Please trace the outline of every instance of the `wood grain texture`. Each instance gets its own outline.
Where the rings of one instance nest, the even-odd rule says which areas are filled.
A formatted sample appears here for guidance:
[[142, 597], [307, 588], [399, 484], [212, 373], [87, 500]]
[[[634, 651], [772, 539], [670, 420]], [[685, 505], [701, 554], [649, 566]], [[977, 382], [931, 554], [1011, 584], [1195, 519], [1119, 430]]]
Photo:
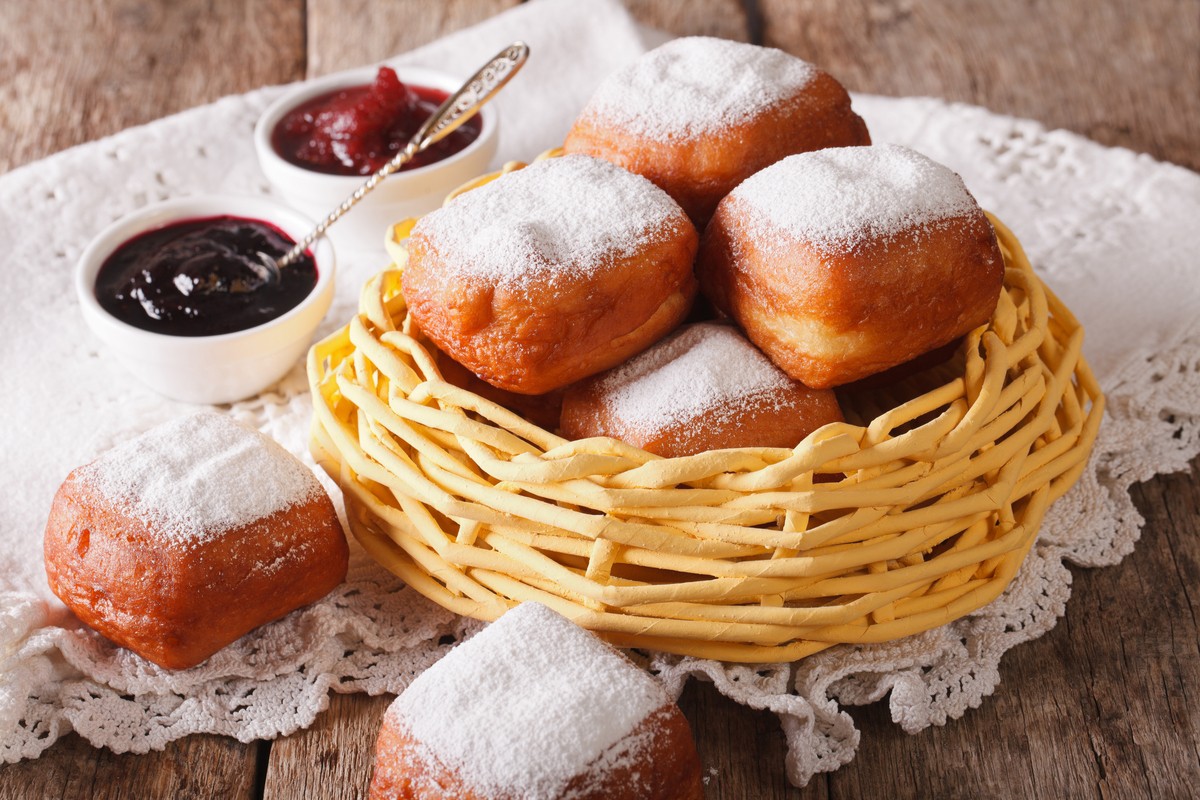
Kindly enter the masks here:
[[146, 0], [58, 0], [50, 3], [0, 2], [0, 128], [6, 140], [0, 151], [0, 172], [65, 148], [228, 95], [304, 76], [303, 6], [294, 0], [184, 0], [167, 4]]
[[1200, 2], [1128, 2], [1120, 0], [1064, 2], [969, 0], [947, 3], [906, 0], [760, 0], [764, 25], [764, 43], [793, 52], [829, 70], [852, 90], [890, 95], [928, 95], [984, 105], [993, 110], [1039, 120], [1048, 126], [1070, 129], [1105, 144], [1129, 147], [1197, 170], [1200, 165]]
[[709, 682], [690, 681], [680, 698], [679, 705], [691, 725], [703, 768], [706, 800], [744, 800], [748, 798], [767, 800], [801, 798], [805, 800], [825, 800], [829, 797], [826, 781], [819, 777], [802, 790], [788, 784], [784, 766], [787, 748], [776, 717], [769, 712], [749, 710], [722, 696]]
[[635, 19], [642, 24], [679, 35], [697, 35], [712, 36], [750, 42], [753, 35], [750, 14], [745, 4], [739, 0], [704, 0], [697, 2], [686, 0], [625, 0], [625, 5]]
[[262, 797], [266, 800], [285, 800], [289, 798], [337, 798], [347, 800], [362, 800], [367, 797], [374, 759], [374, 747], [383, 716], [393, 696], [339, 695], [330, 696], [330, 707], [312, 727], [272, 743]]
[[[849, 765], [798, 790], [785, 781], [783, 736], [773, 715], [736, 706], [706, 684], [689, 685], [681, 701], [709, 774], [709, 798], [1039, 797], [1154, 798], [1193, 797], [1200, 782], [1200, 625], [1200, 463], [1183, 473], [1155, 478], [1133, 492], [1147, 525], [1138, 549], [1117, 568], [1074, 571], [1074, 593], [1064, 620], [1048, 635], [1008, 653], [996, 693], [960, 720], [910, 736], [891, 723], [885, 703], [851, 711], [863, 734], [858, 757]], [[852, 89], [896, 95], [932, 94], [1024, 116], [1195, 168], [1200, 164], [1200, 7], [1196, 0], [1061, 0], [965, 0], [955, 3], [909, 0], [626, 0], [638, 21], [681, 34], [713, 34], [777, 45], [823, 65]], [[102, 135], [228, 94], [376, 61], [492, 15], [516, 0], [346, 0], [174, 0], [65, 0], [53, 3], [0, 3], [0, 171]], [[203, 735], [174, 743], [161, 753], [115, 756], [69, 735], [35, 761], [0, 767], [0, 798], [359, 797], [368, 785], [375, 733], [388, 699], [337, 695], [314, 727], [270, 744], [246, 744]]]
[[[313, 77], [372, 63], [415, 48], [454, 31], [477, 23], [518, 4], [520, 0], [440, 0], [436, 2], [421, 0], [308, 0], [308, 76]], [[489, 53], [480, 55], [479, 61], [486, 60]]]
[[116, 755], [109, 751], [94, 748], [74, 733], [62, 739], [36, 760], [0, 766], [0, 800], [120, 800], [139, 798], [171, 798], [179, 800], [205, 800], [212, 797], [233, 800], [256, 797], [255, 776], [257, 748], [226, 737], [198, 735], [173, 742], [160, 752]]

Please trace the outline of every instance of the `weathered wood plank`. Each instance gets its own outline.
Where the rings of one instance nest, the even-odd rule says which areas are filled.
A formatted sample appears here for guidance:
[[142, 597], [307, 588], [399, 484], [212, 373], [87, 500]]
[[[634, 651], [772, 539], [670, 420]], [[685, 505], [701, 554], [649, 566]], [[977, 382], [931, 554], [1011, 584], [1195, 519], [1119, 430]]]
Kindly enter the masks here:
[[1081, 683], [1097, 718], [1092, 745], [1102, 770], [1099, 787], [1104, 797], [1133, 797], [1142, 786], [1154, 797], [1195, 795], [1200, 784], [1200, 716], [1195, 709], [1200, 693], [1200, 594], [1200, 460], [1192, 460], [1191, 472], [1164, 476], [1135, 488], [1133, 498], [1147, 522], [1138, 549], [1117, 569], [1100, 571], [1076, 593], [1077, 619], [1098, 621], [1097, 629], [1080, 634], [1072, 628], [1066, 633], [1072, 661], [1085, 664], [1089, 681]]
[[739, 0], [704, 0], [700, 2], [690, 2], [686, 0], [625, 0], [625, 5], [633, 16], [642, 24], [679, 35], [705, 35], [751, 42], [753, 33], [746, 5]]
[[302, 797], [308, 800], [360, 800], [366, 797], [372, 773], [375, 743], [384, 714], [393, 696], [341, 695], [331, 695], [329, 709], [309, 728], [273, 742], [262, 797], [266, 800], [283, 800]]
[[59, 741], [36, 760], [0, 766], [0, 800], [83, 800], [133, 800], [143, 798], [176, 798], [180, 800], [206, 800], [210, 798], [249, 799], [256, 796], [255, 772], [258, 755], [256, 744], [245, 745], [231, 738], [205, 735], [189, 737], [170, 744], [163, 751], [139, 755], [129, 754], [117, 755], [107, 750], [96, 749], [76, 735], [71, 734]]
[[819, 776], [802, 790], [790, 785], [785, 772], [786, 744], [776, 716], [768, 712], [747, 709], [724, 697], [708, 682], [691, 681], [685, 689], [678, 703], [691, 725], [701, 761], [705, 770], [705, 795], [708, 800], [743, 800], [750, 797], [759, 800], [825, 800], [828, 796], [825, 776]]
[[521, 0], [449, 0], [434, 3], [410, 0], [308, 0], [308, 76], [312, 77], [376, 62], [427, 43], [455, 30], [477, 23], [518, 4]]
[[902, 0], [761, 0], [765, 43], [786, 49], [825, 67], [852, 90], [891, 95], [928, 95], [973, 103], [1079, 132], [1104, 144], [1124, 146], [1193, 168], [1200, 168], [1200, 7], [1189, 0], [1178, 2], [994, 2], [983, 0], [943, 3]]
[[182, 0], [168, 4], [145, 0], [68, 0], [54, 3], [0, 3], [0, 128], [6, 140], [0, 150], [0, 172], [82, 142], [91, 140], [227, 95], [303, 77], [304, 57], [303, 0]]

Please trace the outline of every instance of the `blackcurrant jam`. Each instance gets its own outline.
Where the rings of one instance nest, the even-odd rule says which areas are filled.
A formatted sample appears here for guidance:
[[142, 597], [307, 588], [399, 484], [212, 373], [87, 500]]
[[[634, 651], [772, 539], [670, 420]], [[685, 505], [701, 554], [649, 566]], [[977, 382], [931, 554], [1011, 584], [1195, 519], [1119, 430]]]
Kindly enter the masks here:
[[181, 221], [137, 235], [123, 244], [100, 266], [94, 290], [100, 305], [115, 318], [141, 329], [176, 336], [210, 336], [248, 329], [277, 318], [301, 303], [317, 284], [317, 268], [310, 251], [282, 270], [279, 281], [266, 279], [259, 252], [278, 259], [295, 244], [284, 232], [267, 222], [231, 216], [221, 216]]

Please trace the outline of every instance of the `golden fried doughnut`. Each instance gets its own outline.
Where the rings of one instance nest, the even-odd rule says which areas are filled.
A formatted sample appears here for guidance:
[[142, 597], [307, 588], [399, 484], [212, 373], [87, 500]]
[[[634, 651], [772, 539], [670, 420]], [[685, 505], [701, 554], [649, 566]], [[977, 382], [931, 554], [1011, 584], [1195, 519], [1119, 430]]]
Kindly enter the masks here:
[[685, 456], [708, 450], [739, 447], [793, 447], [816, 428], [844, 418], [832, 391], [811, 389], [785, 375], [733, 327], [719, 322], [689, 325], [623, 365], [567, 388], [560, 425], [563, 436], [574, 439], [608, 435], [665, 457]]
[[697, 269], [705, 295], [742, 326], [751, 340], [790, 376], [818, 389], [837, 386], [883, 371], [943, 345], [987, 322], [995, 311], [1005, 267], [991, 224], [955, 172], [906, 147], [887, 146], [830, 149], [792, 156], [750, 177], [721, 202], [705, 234]]
[[417, 678], [388, 709], [378, 739], [369, 800], [413, 800], [431, 798], [459, 798], [463, 800], [506, 800], [527, 797], [581, 800], [699, 800], [702, 796], [701, 767], [687, 721], [659, 684], [593, 635], [540, 604], [525, 602], [458, 647]]
[[462, 195], [417, 223], [408, 242], [410, 258], [402, 279], [402, 292], [416, 324], [440, 349], [491, 385], [520, 394], [544, 394], [619, 363], [666, 335], [686, 316], [697, 288], [692, 268], [699, 237], [685, 214], [671, 198], [647, 180], [597, 159], [579, 155], [540, 161]]
[[666, 43], [603, 81], [566, 137], [565, 150], [600, 157], [646, 177], [668, 192], [702, 230], [719, 201], [745, 178], [788, 155], [828, 147], [870, 144], [865, 122], [851, 110], [849, 95], [836, 79], [812, 65], [779, 50], [707, 37], [686, 37]]
[[348, 546], [331, 502], [311, 471], [272, 440], [223, 416], [205, 413], [165, 424], [124, 443], [70, 474], [54, 499], [44, 538], [45, 565], [50, 588], [81, 620], [111, 640], [166, 668], [179, 669], [193, 666], [256, 627], [324, 596], [346, 577]]

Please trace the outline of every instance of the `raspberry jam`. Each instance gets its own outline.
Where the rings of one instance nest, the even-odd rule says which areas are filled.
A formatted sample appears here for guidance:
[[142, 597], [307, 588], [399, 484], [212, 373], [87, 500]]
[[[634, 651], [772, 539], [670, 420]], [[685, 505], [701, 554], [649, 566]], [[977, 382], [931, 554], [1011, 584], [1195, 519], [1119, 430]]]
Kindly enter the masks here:
[[271, 284], [262, 278], [259, 251], [277, 259], [289, 251], [295, 242], [268, 222], [229, 216], [183, 220], [136, 236], [122, 244], [99, 268], [94, 294], [102, 307], [115, 318], [140, 329], [176, 336], [209, 336], [245, 330], [277, 318], [301, 303], [317, 284], [317, 269], [310, 251], [282, 270], [280, 281]]
[[[422, 124], [448, 98], [448, 93], [437, 89], [402, 83], [391, 68], [381, 66], [373, 83], [336, 90], [307, 101], [286, 114], [272, 132], [272, 146], [282, 158], [302, 168], [329, 174], [367, 176], [377, 171], [403, 149]], [[482, 122], [474, 117], [445, 138], [418, 154], [401, 169], [408, 170], [434, 163], [462, 150], [480, 135]]]

